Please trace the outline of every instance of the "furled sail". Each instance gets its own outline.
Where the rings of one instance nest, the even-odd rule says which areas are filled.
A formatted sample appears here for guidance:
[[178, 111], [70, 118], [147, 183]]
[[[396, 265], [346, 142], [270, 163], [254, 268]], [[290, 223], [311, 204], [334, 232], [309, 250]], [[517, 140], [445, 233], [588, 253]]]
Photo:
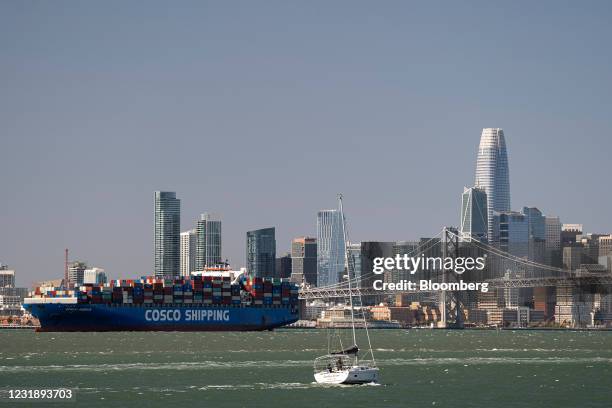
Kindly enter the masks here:
[[331, 355], [341, 355], [346, 354], [350, 355], [357, 354], [359, 350], [359, 348], [355, 345], [353, 345], [353, 346], [349, 348], [342, 351], [332, 352]]

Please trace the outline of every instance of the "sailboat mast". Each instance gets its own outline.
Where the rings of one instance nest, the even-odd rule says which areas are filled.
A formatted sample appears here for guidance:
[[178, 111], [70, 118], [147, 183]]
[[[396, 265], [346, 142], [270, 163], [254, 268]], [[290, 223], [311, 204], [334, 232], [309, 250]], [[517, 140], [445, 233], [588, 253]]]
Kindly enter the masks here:
[[349, 259], [348, 246], [347, 242], [348, 236], [346, 229], [345, 220], [343, 212], [342, 194], [338, 195], [339, 204], [339, 208], [341, 221], [344, 245], [344, 255], [345, 253], [344, 267], [347, 272], [348, 287], [349, 293], [350, 310], [351, 318], [353, 340], [353, 344], [357, 347], [354, 313], [352, 294], [351, 281], [350, 271], [348, 259]]

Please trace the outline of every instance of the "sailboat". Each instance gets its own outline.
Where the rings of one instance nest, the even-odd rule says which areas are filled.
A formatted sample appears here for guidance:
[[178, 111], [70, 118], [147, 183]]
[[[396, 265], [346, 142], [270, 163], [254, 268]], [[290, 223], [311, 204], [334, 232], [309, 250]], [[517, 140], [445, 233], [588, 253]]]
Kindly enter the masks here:
[[[339, 340], [340, 350], [332, 350], [332, 342], [328, 342], [328, 354], [316, 358], [314, 362], [314, 376], [317, 383], [326, 384], [356, 384], [377, 383], [379, 378], [379, 370], [375, 362], [365, 316], [361, 307], [363, 318], [363, 325], [366, 334], [369, 349], [364, 355], [370, 355], [370, 359], [360, 358], [360, 349], [357, 343], [355, 320], [355, 308], [352, 291], [350, 271], [355, 268], [349, 268], [348, 236], [345, 219], [343, 214], [342, 195], [338, 195], [339, 208], [344, 244], [345, 261], [344, 266], [348, 283], [352, 341], [352, 345], [345, 348], [341, 346], [343, 341]], [[357, 302], [362, 306], [360, 294]]]

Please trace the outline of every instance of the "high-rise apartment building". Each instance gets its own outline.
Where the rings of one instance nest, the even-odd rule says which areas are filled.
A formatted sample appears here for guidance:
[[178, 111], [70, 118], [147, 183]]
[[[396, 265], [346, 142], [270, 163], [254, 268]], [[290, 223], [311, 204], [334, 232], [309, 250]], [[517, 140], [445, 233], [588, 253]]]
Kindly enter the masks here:
[[185, 231], [180, 233], [180, 272], [181, 276], [190, 276], [191, 273], [196, 271], [195, 264], [196, 266], [196, 246], [197, 238], [196, 229]]
[[70, 263], [68, 267], [68, 280], [70, 286], [76, 285], [80, 285], [84, 283], [85, 270], [87, 269], [86, 263], [79, 261], [75, 261]]
[[324, 286], [337, 283], [342, 279], [345, 263], [345, 249], [343, 229], [343, 224], [340, 212], [335, 210], [323, 210], [318, 212], [317, 219], [317, 286]]
[[291, 248], [292, 266], [291, 281], [300, 284], [304, 282], [309, 285], [315, 286], [317, 283], [317, 243], [316, 238], [303, 237], [293, 239]]
[[477, 187], [469, 188], [465, 187], [462, 196], [461, 216], [460, 225], [460, 231], [463, 238], [473, 238], [483, 242], [487, 242], [488, 226], [487, 194], [484, 189]]
[[207, 267], [211, 267], [223, 263], [222, 254], [222, 232], [221, 221], [216, 217], [208, 213], [203, 213], [197, 223], [196, 232], [197, 236], [196, 241], [196, 251], [195, 270], [202, 271]]
[[559, 217], [551, 217], [547, 216], [545, 219], [545, 233], [546, 239], [545, 244], [546, 252], [545, 259], [547, 264], [552, 266], [559, 267], [561, 266], [561, 225]]
[[154, 195], [155, 200], [154, 203], [155, 221], [154, 232], [154, 271], [156, 277], [174, 277], [179, 275], [180, 271], [180, 200], [176, 198], [176, 193], [170, 192], [156, 191]]
[[247, 270], [251, 277], [274, 277], [276, 274], [276, 251], [275, 228], [271, 227], [247, 232], [246, 258], [247, 264]]
[[476, 170], [475, 186], [484, 189], [487, 196], [488, 228], [488, 235], [490, 238], [493, 234], [493, 216], [494, 212], [505, 212], [510, 211], [510, 194], [509, 169], [505, 139], [503, 130], [499, 128], [483, 128], [478, 151]]

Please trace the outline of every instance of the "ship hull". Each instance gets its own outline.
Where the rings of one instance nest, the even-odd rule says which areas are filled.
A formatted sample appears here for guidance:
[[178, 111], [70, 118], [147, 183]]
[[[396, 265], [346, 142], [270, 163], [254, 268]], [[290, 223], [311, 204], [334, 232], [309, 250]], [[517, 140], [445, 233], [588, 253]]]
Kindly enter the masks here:
[[36, 331], [47, 332], [82, 332], [133, 331], [254, 331], [269, 330], [298, 321], [298, 312], [295, 307], [282, 305], [256, 306], [216, 306], [192, 304], [188, 305], [131, 305], [85, 304], [24, 304], [25, 308], [40, 321], [40, 328]]

